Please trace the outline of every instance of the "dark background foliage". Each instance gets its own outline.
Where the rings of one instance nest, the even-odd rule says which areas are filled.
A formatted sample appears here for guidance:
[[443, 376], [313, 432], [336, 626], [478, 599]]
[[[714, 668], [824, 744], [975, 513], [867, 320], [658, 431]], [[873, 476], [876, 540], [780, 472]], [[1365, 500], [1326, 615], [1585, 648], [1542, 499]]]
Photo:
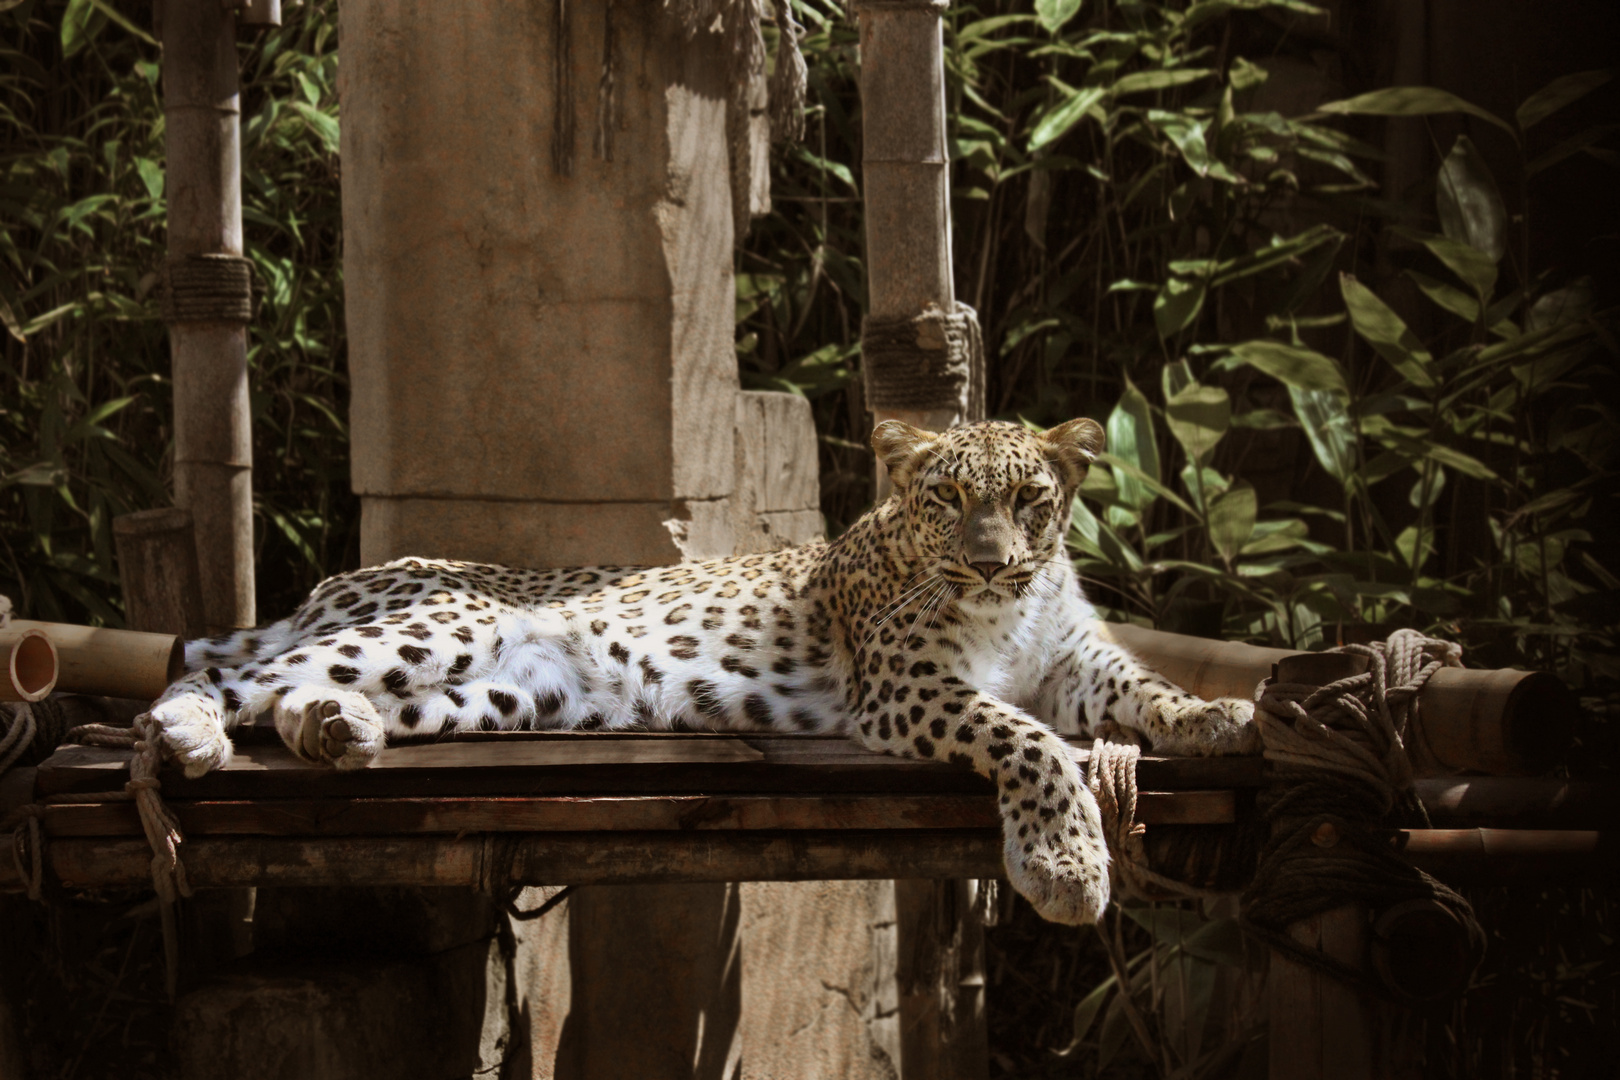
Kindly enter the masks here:
[[[1550, 667], [1579, 688], [1589, 708], [1571, 770], [1606, 776], [1614, 757], [1617, 597], [1615, 467], [1616, 83], [1554, 81], [1611, 63], [1614, 13], [1600, 0], [1340, 0], [1324, 20], [1295, 0], [982, 0], [947, 15], [957, 290], [985, 326], [992, 414], [1043, 425], [1086, 414], [1108, 424], [1111, 455], [1088, 482], [1070, 544], [1093, 597], [1111, 614], [1189, 632], [1306, 647], [1332, 643], [1347, 625], [1413, 626], [1461, 637], [1476, 663]], [[121, 623], [110, 519], [167, 502], [171, 460], [167, 346], [153, 293], [164, 244], [162, 117], [146, 5], [102, 0], [0, 0], [0, 589], [34, 618]], [[264, 291], [250, 337], [260, 611], [285, 613], [321, 576], [356, 565], [358, 505], [349, 491], [339, 205], [336, 3], [286, 7], [286, 26], [243, 39], [244, 231]], [[822, 439], [823, 509], [835, 533], [870, 503], [872, 462], [857, 372], [864, 283], [858, 66], [853, 27], [837, 0], [795, 0], [811, 74], [806, 139], [775, 151], [772, 214], [757, 221], [737, 252], [738, 356], [744, 385], [796, 391], [812, 398]], [[1204, 1046], [1171, 1037], [1161, 979], [1131, 994], [1166, 1039], [1136, 1046], [1107, 955], [1139, 972], [1244, 971], [1220, 920], [1153, 907], [1114, 912], [1101, 934], [1046, 927], [1020, 903], [989, 943], [995, 1075], [1230, 1075], [1263, 1060], [1242, 1024], [1221, 1026], [1203, 990]], [[1607, 1075], [1615, 1055], [1614, 905], [1592, 889], [1478, 893], [1494, 948], [1470, 995], [1428, 1027], [1429, 1073], [1448, 1076]], [[57, 908], [45, 930], [57, 943], [30, 977], [30, 996], [61, 1022], [36, 1021], [40, 1075], [167, 1075], [161, 1012], [132, 1025], [128, 1002], [155, 996], [155, 924], [142, 901], [112, 897]], [[1413, 83], [1441, 87], [1454, 97], [1357, 97]]]

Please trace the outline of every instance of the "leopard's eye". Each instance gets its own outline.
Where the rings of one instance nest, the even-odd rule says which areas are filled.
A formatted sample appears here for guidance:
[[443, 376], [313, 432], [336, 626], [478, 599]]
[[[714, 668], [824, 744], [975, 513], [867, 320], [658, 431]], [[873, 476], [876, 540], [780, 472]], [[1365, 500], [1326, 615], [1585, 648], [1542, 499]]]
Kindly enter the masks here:
[[1017, 502], [1022, 505], [1029, 505], [1039, 500], [1044, 493], [1044, 489], [1036, 485], [1026, 485], [1017, 491]]
[[960, 497], [960, 490], [956, 484], [948, 482], [944, 482], [933, 485], [932, 494], [943, 502], [953, 505], [957, 503]]

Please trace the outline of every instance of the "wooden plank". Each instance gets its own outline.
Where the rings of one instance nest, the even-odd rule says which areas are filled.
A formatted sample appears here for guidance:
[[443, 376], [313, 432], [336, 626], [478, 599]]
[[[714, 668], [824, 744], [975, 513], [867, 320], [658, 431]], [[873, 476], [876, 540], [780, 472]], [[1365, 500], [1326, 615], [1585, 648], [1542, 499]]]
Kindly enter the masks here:
[[[187, 841], [183, 852], [188, 878], [195, 887], [446, 885], [477, 888], [506, 865], [508, 881], [526, 884], [613, 884], [785, 880], [993, 877], [1002, 873], [1000, 831], [939, 829], [910, 831], [654, 832], [616, 834], [608, 844], [600, 833], [529, 834], [513, 837], [504, 852], [495, 835], [337, 838], [205, 837]], [[150, 884], [151, 851], [143, 839], [61, 839], [46, 846], [47, 871], [68, 888]], [[0, 860], [0, 889], [19, 887], [13, 860]]]
[[[168, 769], [162, 776], [166, 797], [209, 799], [299, 797], [343, 797], [698, 793], [790, 793], [989, 794], [990, 783], [958, 765], [877, 755], [845, 739], [785, 735], [506, 733], [508, 737], [389, 747], [372, 768], [343, 773], [302, 762], [277, 743], [265, 743], [260, 736], [240, 740], [232, 765], [194, 780]], [[1259, 786], [1264, 766], [1259, 758], [1145, 758], [1139, 766], [1139, 784], [1159, 791]], [[39, 795], [121, 789], [123, 752], [68, 746], [42, 765], [35, 786]], [[1070, 753], [1083, 765], [1089, 753], [1071, 740]]]
[[[756, 830], [929, 829], [952, 828], [999, 829], [1000, 822], [993, 799], [982, 795], [821, 796], [812, 797], [667, 795], [535, 798], [282, 799], [251, 801], [168, 801], [188, 838], [209, 835], [272, 835], [317, 836], [492, 832]], [[58, 804], [46, 808], [43, 827], [50, 837], [142, 835], [137, 813], [129, 802]], [[1144, 823], [1219, 824], [1234, 820], [1233, 792], [1139, 793], [1138, 819]]]
[[[670, 883], [712, 881], [995, 877], [1001, 874], [1001, 837], [998, 829], [896, 829], [577, 832], [505, 834], [517, 867], [513, 880], [529, 884]], [[483, 870], [480, 862], [504, 834], [487, 833], [461, 835], [284, 837], [266, 836], [201, 836], [188, 839], [182, 850], [190, 880], [199, 887], [232, 887], [252, 885], [477, 885]], [[143, 837], [66, 837], [50, 840], [44, 853], [52, 872], [69, 888], [143, 884], [149, 880], [151, 851]], [[1602, 880], [1615, 875], [1614, 845], [1600, 840], [1598, 861], [1589, 846], [1572, 842], [1552, 866], [1544, 854], [1538, 879]], [[1488, 856], [1453, 883], [1493, 883]], [[0, 889], [20, 888], [14, 860], [0, 859]], [[1414, 864], [1429, 870], [1443, 870], [1422, 852], [1412, 852]], [[1499, 836], [1491, 841], [1499, 848], [1514, 842]]]
[[[1271, 950], [1267, 988], [1270, 1013], [1269, 1074], [1272, 1080], [1367, 1080], [1371, 1077], [1370, 1036], [1362, 1002], [1357, 991], [1323, 972], [1295, 961], [1287, 952]], [[1368, 933], [1364, 908], [1347, 906], [1313, 916], [1289, 927], [1289, 936], [1306, 949], [1318, 950], [1354, 968], [1362, 968]]]

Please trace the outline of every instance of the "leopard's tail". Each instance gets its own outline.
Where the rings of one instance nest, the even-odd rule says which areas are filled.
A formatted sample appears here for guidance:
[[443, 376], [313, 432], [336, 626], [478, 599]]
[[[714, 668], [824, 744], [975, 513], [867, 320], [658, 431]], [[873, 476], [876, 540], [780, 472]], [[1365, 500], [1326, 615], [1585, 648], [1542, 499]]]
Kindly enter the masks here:
[[284, 651], [295, 633], [291, 619], [285, 619], [266, 627], [239, 630], [216, 636], [188, 641], [185, 647], [185, 665], [187, 673], [209, 668], [234, 668], [251, 661], [264, 659]]

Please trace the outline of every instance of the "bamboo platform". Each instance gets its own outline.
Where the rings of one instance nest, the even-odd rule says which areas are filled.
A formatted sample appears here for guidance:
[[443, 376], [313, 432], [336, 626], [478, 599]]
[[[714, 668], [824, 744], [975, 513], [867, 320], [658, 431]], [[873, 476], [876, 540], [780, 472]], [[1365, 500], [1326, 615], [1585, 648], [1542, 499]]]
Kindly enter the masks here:
[[[387, 748], [371, 769], [344, 773], [300, 762], [266, 729], [238, 733], [236, 758], [228, 768], [191, 780], [174, 770], [163, 775], [163, 793], [187, 836], [183, 857], [196, 887], [260, 885], [467, 885], [994, 877], [1001, 873], [1001, 836], [991, 784], [961, 767], [873, 754], [840, 737], [749, 734], [471, 733], [443, 742]], [[1436, 829], [1409, 832], [1398, 839], [1413, 860], [1455, 881], [1517, 881], [1612, 876], [1618, 860], [1606, 826], [1620, 806], [1613, 790], [1555, 780], [1482, 777], [1420, 780]], [[151, 855], [132, 804], [110, 796], [124, 786], [127, 751], [74, 746], [61, 748], [34, 771], [32, 797], [42, 801], [47, 866], [67, 888], [138, 885], [148, 880]], [[1138, 820], [1150, 827], [1232, 824], [1265, 778], [1257, 758], [1145, 758], [1139, 768]], [[0, 860], [0, 889], [19, 885], [11, 860]], [[1083, 766], [1088, 752], [1075, 742], [1070, 751]]]

